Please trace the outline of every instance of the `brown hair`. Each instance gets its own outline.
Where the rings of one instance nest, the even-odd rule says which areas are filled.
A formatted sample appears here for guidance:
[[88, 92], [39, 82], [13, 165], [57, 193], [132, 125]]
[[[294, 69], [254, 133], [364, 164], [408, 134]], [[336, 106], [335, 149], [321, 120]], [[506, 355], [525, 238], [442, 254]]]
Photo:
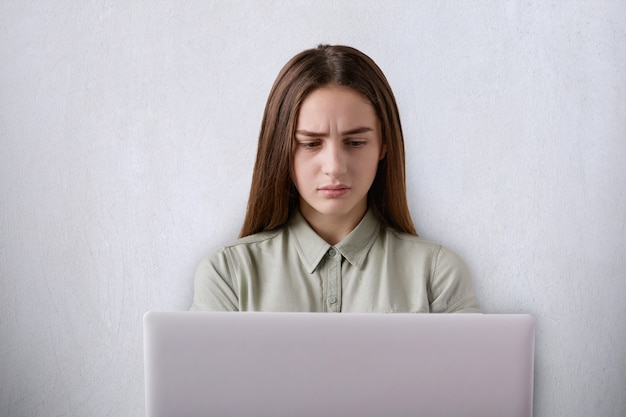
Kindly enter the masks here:
[[302, 102], [314, 90], [325, 85], [332, 84], [348, 87], [360, 93], [372, 103], [381, 124], [382, 141], [387, 147], [386, 155], [379, 163], [376, 176], [368, 194], [368, 205], [382, 223], [399, 231], [416, 235], [406, 198], [405, 164], [404, 143], [399, 114], [393, 93], [383, 73], [371, 58], [354, 48], [343, 46], [320, 45], [316, 48], [303, 51], [292, 58], [281, 70], [270, 92], [263, 117], [247, 210], [240, 237], [279, 227], [285, 224], [298, 205], [298, 194], [291, 177], [293, 148], [297, 119]]

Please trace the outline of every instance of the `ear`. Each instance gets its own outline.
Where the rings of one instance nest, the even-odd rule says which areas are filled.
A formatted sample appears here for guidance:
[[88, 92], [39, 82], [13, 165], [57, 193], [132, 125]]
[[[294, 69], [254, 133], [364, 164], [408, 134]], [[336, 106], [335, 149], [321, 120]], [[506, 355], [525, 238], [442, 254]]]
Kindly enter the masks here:
[[387, 145], [385, 144], [383, 144], [381, 148], [380, 156], [379, 157], [379, 161], [385, 158], [387, 151]]

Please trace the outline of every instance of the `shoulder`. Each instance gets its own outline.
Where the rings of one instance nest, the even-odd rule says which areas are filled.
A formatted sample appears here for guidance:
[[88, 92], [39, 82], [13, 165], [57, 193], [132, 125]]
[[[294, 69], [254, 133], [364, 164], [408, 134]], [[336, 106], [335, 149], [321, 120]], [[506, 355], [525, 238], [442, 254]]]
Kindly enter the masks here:
[[265, 242], [271, 241], [281, 237], [285, 230], [285, 227], [281, 227], [276, 229], [262, 232], [247, 236], [236, 240], [228, 244], [222, 246], [220, 250], [237, 249], [235, 248], [255, 246], [261, 244]]
[[392, 228], [386, 227], [383, 232], [385, 241], [389, 245], [391, 245], [395, 248], [400, 249], [404, 249], [412, 251], [424, 251], [433, 254], [435, 254], [442, 249], [441, 245], [415, 235], [400, 232]]
[[432, 248], [430, 247], [436, 247], [440, 246], [433, 242], [427, 240], [415, 235], [400, 232], [392, 228], [389, 227], [385, 228], [385, 232], [388, 236], [402, 244], [405, 244], [421, 246]]
[[234, 240], [229, 243], [221, 245], [210, 252], [203, 258], [202, 262], [205, 263], [229, 256], [229, 254], [245, 251], [253, 250], [257, 247], [264, 245], [266, 243], [279, 239], [284, 232], [284, 228], [281, 227], [270, 231], [266, 231], [258, 233]]
[[241, 259], [256, 258], [257, 254], [266, 253], [278, 244], [284, 240], [285, 228], [281, 227], [270, 231], [265, 231], [234, 240], [215, 249], [203, 258], [201, 264], [205, 264], [221, 265], [222, 268], [228, 264], [237, 264]]
[[428, 260], [434, 269], [438, 264], [440, 266], [445, 265], [451, 267], [467, 268], [462, 258], [453, 251], [439, 244], [415, 235], [400, 232], [391, 228], [386, 228], [384, 232], [386, 244], [389, 250], [405, 254], [420, 262]]
[[274, 230], [262, 232], [241, 238], [220, 247], [212, 251], [202, 258], [196, 270], [196, 279], [203, 280], [209, 278], [213, 279], [217, 277], [223, 280], [231, 282], [243, 265], [248, 264], [255, 259], [259, 259], [264, 255], [268, 253], [271, 249], [284, 233], [284, 228], [279, 228]]
[[388, 229], [387, 233], [393, 249], [404, 254], [404, 259], [408, 259], [413, 264], [423, 263], [425, 269], [429, 271], [428, 288], [431, 312], [472, 312], [477, 313], [481, 311], [475, 296], [470, 270], [464, 260], [453, 251], [440, 245], [416, 236], [397, 232], [392, 229]]

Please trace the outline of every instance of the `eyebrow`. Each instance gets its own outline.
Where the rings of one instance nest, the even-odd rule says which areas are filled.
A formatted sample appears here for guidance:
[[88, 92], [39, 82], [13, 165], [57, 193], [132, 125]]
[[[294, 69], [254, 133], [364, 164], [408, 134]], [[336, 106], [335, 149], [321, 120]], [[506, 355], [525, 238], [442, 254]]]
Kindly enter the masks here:
[[[373, 131], [373, 129], [369, 127], [359, 127], [352, 129], [348, 130], [341, 133], [341, 136], [347, 136], [364, 133]], [[294, 133], [304, 136], [316, 138], [317, 137], [323, 137], [328, 135], [328, 133], [320, 132], [315, 132], [304, 130], [295, 130], [297, 131]]]

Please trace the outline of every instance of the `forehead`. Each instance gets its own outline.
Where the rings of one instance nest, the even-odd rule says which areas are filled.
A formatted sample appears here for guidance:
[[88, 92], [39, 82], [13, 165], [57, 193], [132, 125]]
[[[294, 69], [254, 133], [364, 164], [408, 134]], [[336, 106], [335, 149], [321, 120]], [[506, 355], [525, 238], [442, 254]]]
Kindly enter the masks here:
[[328, 123], [341, 125], [358, 123], [367, 124], [377, 124], [378, 120], [375, 110], [370, 101], [357, 91], [348, 87], [334, 85], [330, 85], [315, 89], [305, 97], [301, 105], [297, 119], [298, 128], [309, 124], [323, 124]]

